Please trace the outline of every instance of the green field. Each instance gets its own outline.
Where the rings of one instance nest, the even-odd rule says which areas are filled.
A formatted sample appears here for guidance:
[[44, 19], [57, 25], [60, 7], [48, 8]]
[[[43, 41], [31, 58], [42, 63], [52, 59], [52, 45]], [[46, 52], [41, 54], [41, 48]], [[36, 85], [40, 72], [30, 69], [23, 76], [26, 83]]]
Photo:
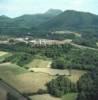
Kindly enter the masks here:
[[[3, 75], [7, 74], [11, 74], [16, 75], [26, 72], [27, 71], [23, 68], [17, 65], [10, 63], [4, 63], [0, 64], [0, 75], [4, 76]], [[2, 73], [3, 74], [1, 74], [1, 73]]]
[[50, 67], [51, 63], [51, 61], [50, 60], [38, 59], [34, 59], [34, 61], [33, 59], [31, 63], [30, 61], [30, 63], [26, 65], [26, 67], [31, 68], [45, 68]]
[[33, 100], [39, 100], [40, 97], [40, 100], [60, 100], [62, 99], [58, 98], [52, 96], [48, 94], [43, 94], [45, 95], [39, 95], [31, 96], [30, 98]]
[[77, 93], [70, 93], [66, 94], [66, 95], [62, 97], [62, 100], [76, 100], [77, 96]]

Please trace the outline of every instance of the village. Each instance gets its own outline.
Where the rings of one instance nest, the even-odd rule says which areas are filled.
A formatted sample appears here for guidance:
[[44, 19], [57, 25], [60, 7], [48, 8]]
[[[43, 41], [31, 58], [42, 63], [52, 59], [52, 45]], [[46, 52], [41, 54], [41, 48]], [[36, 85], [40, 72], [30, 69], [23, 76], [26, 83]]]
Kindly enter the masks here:
[[19, 42], [23, 42], [27, 44], [29, 43], [33, 45], [52, 45], [61, 44], [70, 43], [73, 41], [70, 39], [60, 40], [56, 40], [42, 39], [31, 39], [28, 37], [23, 37], [25, 38], [22, 37], [20, 38], [12, 38], [5, 40], [0, 40], [0, 44], [6, 44], [13, 43], [14, 44]]

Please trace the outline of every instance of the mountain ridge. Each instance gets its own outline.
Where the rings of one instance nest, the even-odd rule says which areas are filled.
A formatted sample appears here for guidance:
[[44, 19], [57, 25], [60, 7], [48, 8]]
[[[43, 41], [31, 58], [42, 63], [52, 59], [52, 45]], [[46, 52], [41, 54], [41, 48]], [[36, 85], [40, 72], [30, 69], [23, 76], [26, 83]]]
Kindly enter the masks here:
[[[35, 30], [34, 31], [46, 30], [44, 31], [61, 30], [75, 30], [75, 31], [79, 29], [89, 29], [87, 28], [97, 30], [98, 28], [98, 15], [93, 14], [88, 12], [83, 12], [79, 11], [69, 10], [64, 11], [51, 9], [46, 12], [42, 14], [28, 15], [24, 15], [14, 18], [10, 18], [6, 16], [0, 16], [0, 33], [8, 33], [10, 32], [15, 33], [13, 32], [17, 33], [21, 33], [28, 32]], [[57, 12], [55, 13], [52, 12]], [[51, 14], [52, 13], [53, 13], [53, 15]], [[4, 30], [5, 29], [7, 30]]]
[[79, 28], [87, 27], [91, 27], [93, 24], [93, 26], [96, 25], [98, 26], [98, 15], [95, 15], [91, 13], [81, 12], [72, 10], [68, 10], [66, 11], [65, 11], [51, 20], [50, 20], [46, 22], [41, 24], [39, 27], [47, 29], [51, 29], [49, 30], [54, 29], [52, 30], [57, 29], [55, 30], [60, 29], [65, 29], [67, 27], [74, 27], [72, 28], [77, 27], [81, 27]]

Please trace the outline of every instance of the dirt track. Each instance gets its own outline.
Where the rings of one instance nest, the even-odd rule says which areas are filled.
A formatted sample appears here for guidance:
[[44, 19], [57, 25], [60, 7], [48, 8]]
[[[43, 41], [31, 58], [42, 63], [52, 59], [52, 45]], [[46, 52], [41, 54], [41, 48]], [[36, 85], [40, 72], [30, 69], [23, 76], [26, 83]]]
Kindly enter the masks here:
[[69, 71], [67, 70], [62, 70], [49, 68], [30, 68], [29, 71], [39, 72], [46, 73], [50, 75], [58, 75], [56, 74], [63, 75], [69, 75]]

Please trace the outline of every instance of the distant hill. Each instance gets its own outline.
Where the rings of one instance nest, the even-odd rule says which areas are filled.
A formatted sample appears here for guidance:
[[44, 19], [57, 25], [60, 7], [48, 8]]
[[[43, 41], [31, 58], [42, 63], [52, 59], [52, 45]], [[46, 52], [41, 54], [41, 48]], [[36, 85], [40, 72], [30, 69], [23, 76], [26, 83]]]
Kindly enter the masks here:
[[27, 15], [23, 15], [12, 19], [8, 17], [3, 15], [4, 16], [0, 16], [0, 25], [1, 23], [4, 24], [8, 23], [7, 24], [9, 23], [10, 24], [16, 25], [14, 26], [25, 27], [30, 27], [28, 28], [34, 27], [42, 23], [52, 19], [54, 17], [63, 12], [61, 10], [53, 9], [49, 9], [48, 11], [42, 14]]
[[54, 30], [58, 31], [57, 30], [61, 31], [66, 30], [76, 30], [89, 29], [98, 30], [98, 15], [96, 15], [89, 13], [76, 11], [70, 10], [64, 11], [64, 12], [60, 10], [56, 9], [51, 9], [46, 12], [42, 14], [29, 15], [25, 15], [14, 18], [10, 18], [6, 16], [0, 16], [0, 34], [21, 34], [33, 31], [38, 31], [39, 29], [39, 31], [43, 30], [47, 31]]
[[80, 28], [78, 29], [89, 28], [87, 27], [92, 28], [96, 28], [97, 27], [98, 29], [98, 16], [90, 13], [81, 12], [70, 10], [68, 10], [58, 15], [52, 19], [44, 23], [39, 26], [41, 29], [54, 30], [58, 30], [73, 29], [77, 29]]
[[6, 16], [2, 15], [1, 17], [0, 15], [0, 28], [3, 27], [7, 26], [7, 23], [8, 25], [11, 21], [11, 18], [10, 18]]
[[45, 15], [49, 15], [54, 16], [61, 14], [63, 11], [58, 9], [49, 9], [46, 13], [45, 11]]
[[52, 19], [63, 11], [60, 10], [51, 9], [46, 12], [42, 14], [27, 15], [23, 15], [15, 18], [10, 18], [6, 16], [0, 16], [0, 33], [12, 33], [10, 32], [14, 33], [18, 33], [17, 34], [20, 32], [21, 33], [27, 32], [33, 29], [33, 30], [37, 30], [37, 26], [47, 21]]

